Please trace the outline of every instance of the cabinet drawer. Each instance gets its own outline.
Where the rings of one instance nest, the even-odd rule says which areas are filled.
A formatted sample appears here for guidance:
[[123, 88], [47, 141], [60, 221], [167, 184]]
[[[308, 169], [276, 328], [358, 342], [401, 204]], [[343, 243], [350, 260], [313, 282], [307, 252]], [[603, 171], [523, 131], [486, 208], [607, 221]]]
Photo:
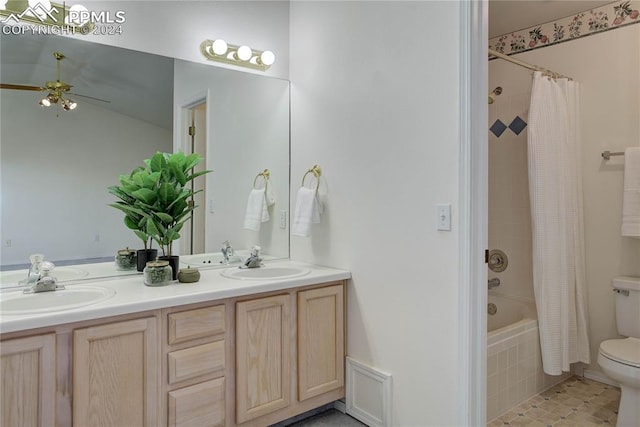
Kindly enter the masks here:
[[224, 305], [203, 308], [168, 314], [168, 342], [170, 345], [194, 339], [211, 336], [225, 332], [225, 309]]
[[225, 364], [225, 340], [215, 342], [201, 345], [181, 350], [168, 353], [168, 364], [169, 384], [172, 384], [202, 375], [209, 374], [224, 370]]
[[169, 392], [168, 395], [168, 427], [180, 426], [182, 427], [225, 426], [225, 421], [224, 378], [220, 378]]

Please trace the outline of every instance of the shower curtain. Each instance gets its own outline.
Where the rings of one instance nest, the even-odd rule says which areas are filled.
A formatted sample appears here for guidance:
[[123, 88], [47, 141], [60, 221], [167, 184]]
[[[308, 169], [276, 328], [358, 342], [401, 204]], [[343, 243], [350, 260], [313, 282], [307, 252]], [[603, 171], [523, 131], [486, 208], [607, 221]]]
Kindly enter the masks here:
[[581, 159], [579, 127], [579, 84], [565, 78], [553, 79], [535, 71], [533, 79], [528, 128], [528, 165], [533, 245], [533, 279], [539, 326], [542, 358], [544, 372], [550, 375], [559, 375], [570, 370], [570, 364], [577, 362], [590, 363], [588, 335], [588, 317], [585, 275]]

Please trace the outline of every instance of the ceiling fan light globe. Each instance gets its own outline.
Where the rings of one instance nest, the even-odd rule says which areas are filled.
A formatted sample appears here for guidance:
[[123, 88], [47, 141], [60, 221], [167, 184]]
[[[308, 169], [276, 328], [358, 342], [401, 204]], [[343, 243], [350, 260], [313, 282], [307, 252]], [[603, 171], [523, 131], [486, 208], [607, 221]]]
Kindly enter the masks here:
[[39, 101], [39, 105], [43, 106], [44, 107], [48, 107], [52, 104], [51, 103], [47, 97], [45, 97]]

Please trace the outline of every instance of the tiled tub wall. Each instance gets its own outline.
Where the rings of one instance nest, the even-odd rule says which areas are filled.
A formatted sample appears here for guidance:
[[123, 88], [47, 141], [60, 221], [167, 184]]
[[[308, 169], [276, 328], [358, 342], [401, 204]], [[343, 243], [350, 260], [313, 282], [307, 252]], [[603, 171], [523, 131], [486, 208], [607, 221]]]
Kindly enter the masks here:
[[543, 373], [539, 342], [537, 320], [525, 319], [514, 324], [490, 333], [488, 337], [487, 372], [487, 420], [489, 421], [529, 398], [562, 381], [572, 375], [568, 373], [562, 376], [550, 376]]

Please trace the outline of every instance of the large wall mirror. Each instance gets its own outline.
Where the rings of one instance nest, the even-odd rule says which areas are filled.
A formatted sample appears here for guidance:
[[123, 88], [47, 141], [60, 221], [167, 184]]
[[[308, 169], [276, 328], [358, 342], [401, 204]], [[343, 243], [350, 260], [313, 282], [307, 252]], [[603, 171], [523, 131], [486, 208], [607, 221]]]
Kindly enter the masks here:
[[[199, 184], [202, 189], [192, 223], [183, 228], [181, 240], [173, 246], [183, 262], [207, 267], [220, 265], [218, 255], [223, 242], [228, 240], [241, 258], [253, 245], [259, 245], [266, 258], [285, 258], [289, 256], [289, 83], [285, 80], [189, 62], [63, 37], [36, 35], [7, 35], [0, 38], [1, 83], [40, 86], [56, 79], [56, 51], [66, 55], [60, 62], [60, 80], [73, 86], [69, 97], [78, 104], [74, 110], [66, 111], [59, 104], [44, 108], [38, 103], [48, 92], [0, 89], [1, 231], [1, 279], [3, 286], [20, 280], [31, 254], [40, 253], [58, 265], [59, 278], [102, 277], [137, 273], [116, 270], [113, 258], [118, 250], [127, 247], [140, 250], [142, 243], [123, 223], [123, 214], [107, 205], [116, 199], [106, 191], [108, 186], [118, 184], [118, 175], [127, 173], [158, 151], [197, 151], [205, 158], [205, 168], [213, 170]], [[253, 189], [263, 189], [266, 183], [273, 202], [268, 208], [268, 218], [256, 229], [246, 229], [244, 223], [249, 195]], [[188, 127], [196, 123], [196, 138], [189, 135]], [[265, 169], [269, 171], [268, 182], [260, 175]]]

